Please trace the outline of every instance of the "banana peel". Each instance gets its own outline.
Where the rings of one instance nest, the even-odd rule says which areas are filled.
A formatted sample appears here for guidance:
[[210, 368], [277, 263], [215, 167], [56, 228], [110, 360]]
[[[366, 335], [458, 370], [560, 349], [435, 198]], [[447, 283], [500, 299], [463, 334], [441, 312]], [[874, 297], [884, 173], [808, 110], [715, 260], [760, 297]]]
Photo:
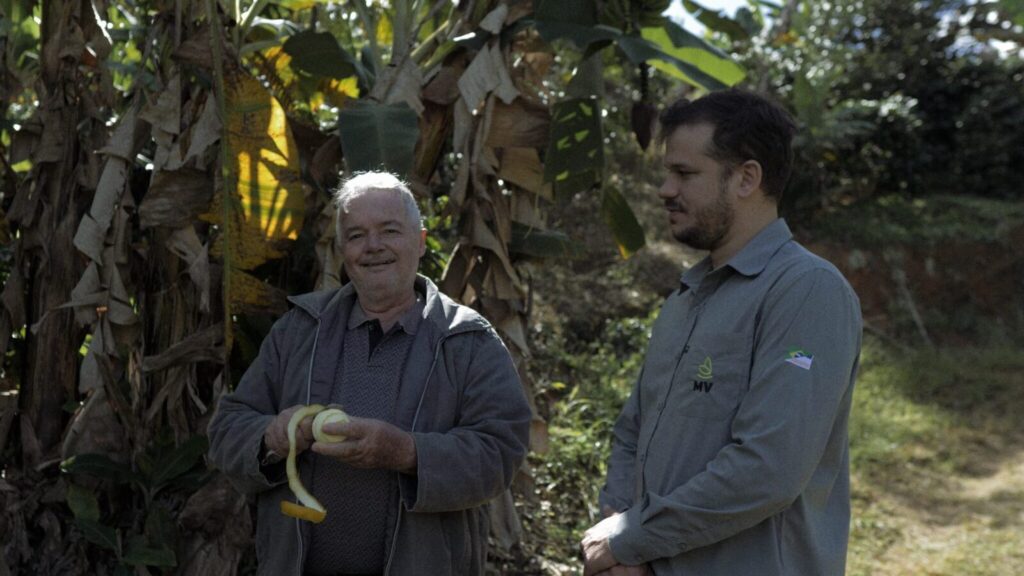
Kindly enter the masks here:
[[342, 435], [332, 435], [322, 431], [322, 427], [328, 423], [349, 421], [348, 415], [338, 408], [327, 408], [319, 404], [312, 404], [296, 411], [289, 420], [287, 431], [289, 448], [286, 464], [286, 471], [289, 487], [295, 495], [300, 504], [284, 500], [280, 502], [280, 509], [283, 515], [316, 523], [322, 522], [326, 517], [327, 512], [323, 505], [309, 492], [302, 483], [296, 466], [296, 433], [298, 425], [307, 417], [314, 416], [313, 433], [317, 442], [340, 442], [346, 438]]

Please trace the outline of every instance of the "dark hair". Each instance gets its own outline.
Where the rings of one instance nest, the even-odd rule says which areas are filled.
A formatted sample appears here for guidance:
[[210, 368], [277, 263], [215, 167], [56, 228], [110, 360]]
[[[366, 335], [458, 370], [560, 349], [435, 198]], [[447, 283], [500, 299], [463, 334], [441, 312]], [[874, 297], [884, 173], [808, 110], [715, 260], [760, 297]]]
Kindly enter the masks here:
[[714, 127], [712, 147], [707, 153], [716, 160], [727, 164], [730, 169], [748, 160], [755, 160], [761, 165], [763, 177], [762, 185], [767, 196], [779, 201], [789, 178], [793, 161], [792, 140], [796, 130], [796, 124], [791, 115], [778, 104], [764, 96], [743, 89], [731, 88], [714, 92], [692, 102], [685, 99], [676, 100], [660, 114], [661, 139], [666, 140], [679, 126], [707, 123]]

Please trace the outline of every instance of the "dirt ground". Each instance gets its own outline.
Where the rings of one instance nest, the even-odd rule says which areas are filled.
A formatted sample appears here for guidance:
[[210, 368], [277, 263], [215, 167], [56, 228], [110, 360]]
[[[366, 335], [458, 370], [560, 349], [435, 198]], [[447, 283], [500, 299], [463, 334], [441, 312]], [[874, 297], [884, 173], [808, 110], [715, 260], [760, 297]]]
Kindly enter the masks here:
[[918, 469], [908, 462], [905, 485], [891, 479], [889, 485], [865, 486], [865, 479], [855, 479], [855, 492], [861, 492], [862, 500], [854, 505], [855, 534], [857, 522], [867, 518], [883, 524], [869, 527], [874, 536], [889, 534], [880, 554], [872, 554], [871, 546], [851, 550], [849, 573], [853, 576], [962, 576], [966, 575], [1011, 576], [1024, 574], [1024, 433], [1013, 438], [979, 447], [971, 457], [968, 469], [943, 475]]

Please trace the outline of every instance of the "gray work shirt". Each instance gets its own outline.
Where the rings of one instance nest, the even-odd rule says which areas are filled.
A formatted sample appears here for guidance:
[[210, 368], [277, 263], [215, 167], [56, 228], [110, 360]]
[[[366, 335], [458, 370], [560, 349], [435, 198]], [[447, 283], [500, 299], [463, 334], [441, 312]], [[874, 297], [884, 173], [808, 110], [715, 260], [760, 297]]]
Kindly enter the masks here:
[[836, 268], [797, 244], [781, 218], [766, 227], [727, 263], [712, 271], [708, 257], [682, 275], [681, 287], [669, 296], [656, 320], [641, 375], [615, 426], [607, 482], [601, 494], [602, 504], [626, 512], [618, 517], [609, 540], [614, 557], [623, 564], [649, 563], [656, 574], [717, 576], [772, 575], [831, 576], [844, 574], [849, 525], [849, 462], [847, 426], [861, 342], [861, 318], [858, 298]]

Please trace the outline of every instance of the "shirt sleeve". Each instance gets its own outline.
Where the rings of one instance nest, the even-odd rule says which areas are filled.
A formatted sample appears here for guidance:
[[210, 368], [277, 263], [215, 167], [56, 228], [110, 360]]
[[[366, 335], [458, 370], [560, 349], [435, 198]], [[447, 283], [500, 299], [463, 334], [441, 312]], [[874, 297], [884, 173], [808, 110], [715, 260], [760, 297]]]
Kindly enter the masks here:
[[802, 494], [819, 465], [832, 436], [838, 433], [845, 444], [845, 425], [860, 348], [861, 326], [859, 303], [846, 281], [835, 270], [820, 268], [804, 273], [787, 284], [780, 284], [766, 296], [754, 334], [749, 390], [739, 405], [731, 427], [731, 442], [721, 449], [702, 472], [667, 494], [648, 493], [622, 516], [609, 540], [612, 552], [617, 561], [632, 565], [672, 556], [728, 538], [787, 508]]

